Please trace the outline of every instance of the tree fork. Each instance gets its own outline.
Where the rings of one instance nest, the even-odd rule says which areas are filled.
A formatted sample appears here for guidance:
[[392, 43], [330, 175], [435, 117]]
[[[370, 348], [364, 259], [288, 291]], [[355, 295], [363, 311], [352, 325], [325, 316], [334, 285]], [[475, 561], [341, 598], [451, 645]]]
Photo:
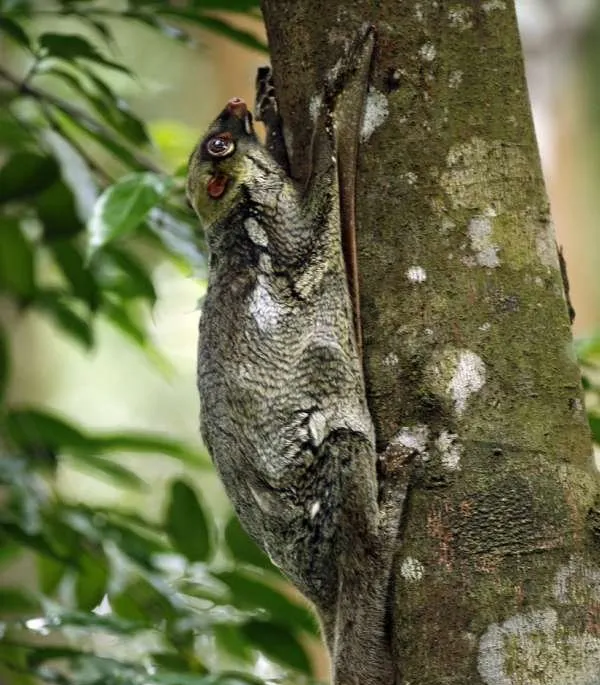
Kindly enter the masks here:
[[393, 437], [420, 454], [420, 466], [410, 490], [408, 510], [397, 552], [392, 634], [400, 682], [413, 685], [484, 683], [491, 685], [590, 683], [600, 669], [600, 548], [586, 524], [598, 487], [557, 253], [529, 107], [513, 0], [445, 2], [371, 1], [262, 0], [276, 83], [295, 178], [306, 179], [311, 132], [305, 125], [311, 104], [342, 53], [366, 22], [374, 25], [377, 37], [361, 147], [357, 188], [358, 248], [366, 381], [380, 449]]

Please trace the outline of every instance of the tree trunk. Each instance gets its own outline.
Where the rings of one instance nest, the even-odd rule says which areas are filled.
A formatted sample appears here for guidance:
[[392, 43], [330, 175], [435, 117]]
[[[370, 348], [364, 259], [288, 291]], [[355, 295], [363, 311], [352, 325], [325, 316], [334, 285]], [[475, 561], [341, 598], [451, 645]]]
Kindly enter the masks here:
[[489, 685], [592, 685], [600, 672], [600, 563], [593, 512], [597, 483], [554, 238], [531, 119], [513, 2], [506, 0], [448, 2], [340, 0], [262, 0], [294, 177], [306, 178], [311, 131], [307, 128], [311, 100], [318, 96], [327, 75], [367, 21], [376, 27], [376, 48], [363, 129], [358, 186], [358, 240], [366, 381], [380, 449], [394, 437], [418, 453], [397, 553], [392, 639], [400, 683], [415, 685], [485, 683]]

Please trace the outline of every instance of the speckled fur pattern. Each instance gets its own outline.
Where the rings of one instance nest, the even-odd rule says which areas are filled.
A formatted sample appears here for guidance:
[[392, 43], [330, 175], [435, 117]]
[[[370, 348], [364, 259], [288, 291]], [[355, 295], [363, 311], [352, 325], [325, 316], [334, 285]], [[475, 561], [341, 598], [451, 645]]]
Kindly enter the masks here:
[[[191, 157], [187, 196], [204, 222], [210, 251], [208, 288], [201, 315], [198, 366], [202, 435], [243, 526], [287, 576], [317, 607], [332, 656], [335, 685], [392, 685], [393, 677], [386, 632], [391, 561], [401, 504], [381, 507], [372, 424], [368, 410], [341, 245], [338, 176], [334, 131], [339, 122], [327, 111], [315, 147], [313, 176], [306, 192], [300, 192], [271, 154], [256, 139], [246, 118], [243, 126], [225, 109]], [[232, 132], [237, 149], [225, 162], [207, 158], [206, 141], [225, 130]], [[222, 172], [229, 178], [225, 197], [212, 201], [206, 198], [206, 180]]]

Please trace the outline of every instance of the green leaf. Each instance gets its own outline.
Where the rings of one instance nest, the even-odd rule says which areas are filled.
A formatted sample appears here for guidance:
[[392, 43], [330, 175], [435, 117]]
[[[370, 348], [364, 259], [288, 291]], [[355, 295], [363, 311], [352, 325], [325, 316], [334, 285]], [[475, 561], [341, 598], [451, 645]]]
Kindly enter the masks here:
[[600, 334], [597, 333], [589, 337], [576, 339], [574, 342], [576, 352], [580, 362], [590, 362], [600, 359]]
[[172, 485], [170, 499], [167, 512], [165, 527], [176, 550], [192, 562], [206, 561], [210, 558], [212, 550], [211, 533], [207, 519], [195, 491], [185, 481], [177, 480]]
[[31, 130], [25, 127], [21, 124], [17, 114], [10, 112], [7, 105], [4, 103], [0, 110], [0, 146], [6, 151], [21, 151], [29, 145], [35, 143], [33, 136], [35, 129]]
[[148, 627], [145, 623], [124, 620], [112, 615], [102, 615], [91, 612], [69, 611], [63, 611], [59, 613], [53, 614], [49, 617], [48, 624], [48, 628], [59, 629], [66, 627], [73, 627], [102, 630], [121, 635], [127, 635], [136, 633], [142, 628]]
[[136, 320], [135, 311], [125, 303], [106, 298], [103, 302], [101, 310], [103, 315], [107, 318], [109, 322], [117, 328], [134, 343], [147, 351], [151, 345], [147, 332], [143, 325]]
[[104, 558], [93, 557], [89, 555], [84, 555], [79, 560], [79, 566], [75, 586], [75, 595], [77, 602], [77, 609], [85, 611], [91, 611], [97, 607], [101, 602], [106, 593], [109, 577], [109, 573], [107, 563]]
[[79, 248], [70, 240], [53, 241], [49, 246], [53, 257], [60, 268], [71, 289], [71, 293], [76, 297], [86, 302], [92, 312], [99, 307], [100, 297], [99, 288], [92, 271], [87, 266], [83, 255]]
[[317, 637], [320, 633], [317, 621], [309, 609], [294, 602], [258, 577], [236, 571], [225, 571], [214, 574], [215, 578], [226, 584], [230, 591], [232, 605], [242, 610], [251, 610], [259, 607], [268, 612], [273, 620], [292, 629], [301, 629]]
[[0, 327], [0, 405], [3, 403], [8, 385], [9, 379], [9, 361], [8, 346], [6, 336], [3, 330]]
[[81, 503], [66, 505], [63, 501], [62, 508], [79, 516], [80, 515], [88, 519], [91, 527], [102, 527], [105, 523], [99, 523], [105, 521], [109, 525], [125, 526], [134, 529], [140, 529], [155, 534], [162, 533], [162, 526], [157, 522], [151, 521], [128, 508], [124, 508], [119, 505], [112, 504], [109, 506], [104, 506], [94, 503], [88, 506]]
[[131, 143], [138, 145], [145, 145], [151, 141], [144, 122], [134, 115], [126, 101], [116, 95], [104, 80], [100, 78], [90, 70], [86, 70], [86, 74], [100, 95], [89, 100], [100, 114], [108, 103], [108, 108], [103, 115], [105, 119], [114, 129], [122, 134]]
[[240, 661], [251, 663], [255, 660], [252, 648], [242, 634], [239, 626], [223, 624], [218, 624], [213, 627], [213, 634], [216, 642], [220, 649], [224, 651], [229, 655]]
[[594, 442], [600, 443], [600, 417], [592, 414], [588, 414], [588, 419]]
[[0, 541], [0, 567], [11, 562], [20, 556], [22, 549], [19, 545], [10, 542], [4, 541]]
[[87, 351], [93, 346], [94, 340], [93, 332], [89, 321], [84, 318], [71, 308], [67, 302], [58, 294], [52, 291], [48, 290], [39, 292], [33, 302], [34, 306], [38, 309], [49, 315], [60, 329], [83, 346]]
[[65, 82], [79, 95], [86, 100], [100, 117], [112, 128], [119, 133], [131, 143], [137, 145], [144, 145], [150, 142], [149, 135], [143, 122], [132, 113], [127, 103], [116, 95], [106, 83], [89, 69], [85, 69], [83, 74], [87, 79], [87, 83], [74, 74], [52, 65], [44, 73], [54, 76]]
[[294, 634], [285, 626], [265, 621], [252, 620], [241, 626], [241, 631], [252, 644], [269, 658], [286, 667], [290, 667], [307, 675], [312, 675], [310, 662], [302, 646]]
[[59, 179], [35, 198], [34, 205], [44, 230], [44, 238], [49, 241], [58, 239], [62, 239], [74, 236], [83, 231], [85, 227], [78, 214], [74, 196], [72, 191], [63, 180]]
[[151, 683], [157, 685], [265, 685], [265, 681], [250, 674], [239, 672], [221, 672], [209, 675], [205, 675], [189, 673], [173, 672], [162, 670], [152, 675]]
[[111, 521], [105, 521], [102, 527], [104, 537], [113, 541], [125, 555], [149, 571], [154, 571], [156, 567], [154, 559], [157, 555], [166, 553], [171, 551], [170, 547], [160, 538], [145, 531], [135, 530], [130, 526], [120, 524], [113, 520]]
[[[150, 656], [153, 664], [163, 669], [165, 669], [179, 673], [187, 673], [190, 669], [190, 665], [189, 660], [180, 654], [175, 652], [152, 652]], [[203, 668], [202, 673], [207, 672]]]
[[0, 203], [23, 199], [37, 194], [52, 185], [59, 177], [59, 168], [54, 158], [31, 152], [20, 151], [13, 154], [0, 170]]
[[8, 644], [5, 637], [0, 643], [0, 677], [3, 683], [10, 683], [10, 685], [40, 685], [26, 674], [26, 651], [22, 648]]
[[171, 673], [172, 672], [159, 671], [152, 676], [152, 680], [150, 682], [157, 685], [215, 685], [215, 679], [212, 677], [199, 674], [181, 673], [177, 672]]
[[152, 280], [143, 264], [131, 254], [119, 248], [114, 244], [109, 244], [96, 254], [97, 259], [96, 272], [103, 288], [117, 293], [126, 300], [139, 297], [148, 300], [152, 305], [156, 302], [157, 296]]
[[[118, 463], [109, 459], [93, 454], [87, 449], [84, 455], [75, 451], [71, 453], [71, 458], [76, 460], [77, 466], [82, 470], [91, 470], [101, 474], [118, 485], [135, 490], [143, 490], [147, 488], [146, 483], [135, 473]], [[90, 442], [93, 444], [93, 438]]]
[[39, 613], [41, 609], [39, 601], [29, 592], [26, 589], [18, 587], [0, 587], [0, 618], [10, 614], [32, 614]]
[[69, 660], [78, 659], [89, 655], [91, 653], [68, 647], [60, 646], [53, 646], [31, 645], [23, 644], [22, 646], [28, 649], [27, 662], [29, 667], [34, 668], [39, 665], [48, 661], [63, 660]]
[[126, 167], [137, 170], [142, 170], [143, 166], [127, 148], [127, 147], [107, 135], [100, 125], [88, 119], [81, 119], [73, 115], [73, 113], [65, 111], [59, 107], [55, 107], [57, 111], [64, 120], [69, 122], [69, 124], [96, 142], [107, 150], [117, 159], [123, 163]]
[[44, 536], [36, 533], [29, 533], [20, 526], [14, 523], [6, 521], [0, 521], [0, 543], [4, 544], [2, 538], [9, 538], [17, 542], [22, 546], [38, 553], [61, 562], [65, 563], [67, 560], [59, 554]]
[[182, 258], [182, 263], [192, 268], [197, 276], [205, 279], [206, 265], [205, 257], [206, 249], [198, 223], [197, 219], [190, 214], [175, 211], [170, 205], [169, 211], [157, 208], [152, 211], [148, 223], [153, 235], [157, 237], [172, 255], [176, 255]]
[[189, 35], [179, 27], [170, 24], [162, 21], [154, 14], [143, 12], [138, 9], [134, 10], [132, 9], [123, 13], [126, 17], [157, 30], [167, 37], [179, 41], [186, 42], [190, 40]]
[[97, 450], [103, 452], [128, 452], [159, 453], [178, 460], [184, 463], [196, 466], [207, 466], [208, 461], [200, 452], [178, 441], [167, 438], [155, 433], [149, 432], [142, 433], [132, 431], [120, 433], [102, 433], [96, 434], [91, 438]]
[[273, 564], [268, 557], [254, 542], [245, 531], [242, 527], [237, 517], [233, 514], [226, 525], [225, 534], [225, 539], [227, 546], [235, 559], [237, 561], [268, 570], [279, 575], [279, 571]]
[[51, 56], [69, 61], [77, 59], [82, 59], [94, 62], [110, 68], [118, 70], [127, 74], [132, 73], [122, 65], [107, 59], [87, 40], [81, 36], [72, 34], [60, 34], [48, 32], [43, 34], [39, 38], [39, 42], [40, 48], [44, 49]]
[[[38, 667], [29, 665], [28, 671], [36, 677], [35, 683], [43, 682], [58, 685], [129, 685], [143, 683], [151, 683], [143, 666], [127, 661], [121, 661], [114, 658], [108, 657], [64, 647], [37, 647], [30, 650], [28, 657], [38, 652], [42, 657], [42, 662], [58, 661], [56, 667], [45, 664]], [[68, 662], [69, 668], [64, 668], [64, 661]], [[43, 659], [43, 652], [47, 652], [47, 658]], [[20, 682], [13, 685], [25, 685]]]
[[140, 226], [152, 208], [158, 204], [170, 186], [170, 179], [151, 172], [128, 174], [104, 192], [97, 201], [89, 224], [90, 247], [93, 251], [111, 240], [128, 235]]
[[[55, 414], [37, 409], [29, 408], [13, 408], [5, 417], [4, 429], [15, 442], [25, 448], [43, 446], [56, 450], [67, 451], [72, 454], [91, 454], [125, 452], [160, 453], [190, 464], [199, 465], [206, 465], [206, 461], [201, 454], [181, 443], [157, 434], [136, 432], [110, 433], [90, 433], [72, 424]], [[111, 467], [103, 465], [107, 472], [110, 469], [114, 475], [114, 462]], [[97, 462], [93, 465], [98, 468]]]
[[143, 608], [139, 606], [136, 600], [127, 591], [109, 596], [111, 608], [115, 615], [128, 620], [143, 623], [148, 622], [149, 618]]
[[224, 671], [216, 675], [214, 681], [214, 685], [265, 685], [265, 681], [248, 673], [229, 671], [230, 672]]
[[[105, 22], [93, 18], [86, 13], [85, 8], [83, 11], [68, 13], [74, 15], [96, 32], [99, 37], [109, 46], [113, 46], [115, 42], [111, 31]], [[91, 0], [82, 0], [85, 2], [89, 2]]]
[[26, 299], [32, 296], [35, 290], [35, 256], [32, 245], [22, 232], [19, 220], [2, 216], [0, 220], [0, 289]]
[[164, 591], [159, 590], [155, 585], [143, 578], [138, 578], [119, 594], [111, 594], [108, 599], [113, 610], [120, 617], [134, 621], [146, 622], [151, 624], [161, 620], [176, 618], [178, 611], [174, 604], [165, 585]]
[[50, 597], [54, 595], [61, 583], [68, 569], [66, 564], [48, 556], [37, 556], [37, 575], [41, 590], [46, 596]]
[[29, 37], [20, 24], [13, 20], [6, 17], [0, 17], [0, 32], [5, 34], [22, 47], [30, 51], [31, 47]]
[[13, 409], [6, 414], [4, 428], [13, 441], [24, 448], [35, 447], [42, 445], [55, 449], [62, 448], [79, 449], [83, 450], [93, 448], [88, 439], [82, 431], [52, 413], [34, 409]]
[[162, 7], [159, 11], [159, 15], [175, 18], [196, 24], [214, 33], [219, 34], [240, 44], [250, 48], [264, 53], [268, 53], [268, 46], [251, 32], [236, 27], [224, 20], [211, 15], [202, 14], [188, 10], [171, 7]]

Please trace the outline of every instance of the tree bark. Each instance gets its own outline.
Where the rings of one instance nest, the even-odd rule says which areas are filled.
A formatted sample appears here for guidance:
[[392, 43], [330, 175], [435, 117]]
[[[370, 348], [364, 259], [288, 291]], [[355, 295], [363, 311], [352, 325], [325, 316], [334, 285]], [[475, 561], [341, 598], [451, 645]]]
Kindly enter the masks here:
[[592, 685], [600, 672], [600, 562], [594, 515], [597, 481], [555, 243], [533, 129], [513, 0], [424, 1], [262, 0], [276, 82], [295, 178], [306, 179], [310, 105], [339, 59], [366, 22], [376, 26], [376, 50], [363, 128], [358, 184], [358, 240], [365, 370], [369, 399], [380, 449], [394, 438], [418, 453], [395, 563], [392, 639], [400, 683], [415, 685], [483, 683], [487, 685]]

